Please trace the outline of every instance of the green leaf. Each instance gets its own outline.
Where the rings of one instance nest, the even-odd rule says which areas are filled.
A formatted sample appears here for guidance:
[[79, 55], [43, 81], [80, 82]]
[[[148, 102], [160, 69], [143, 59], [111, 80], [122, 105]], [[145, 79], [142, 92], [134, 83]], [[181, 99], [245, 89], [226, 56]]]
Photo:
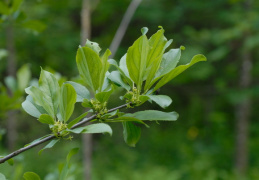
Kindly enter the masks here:
[[147, 27], [143, 27], [142, 29], [141, 27], [141, 31], [142, 35], [144, 35], [148, 32], [148, 28]]
[[53, 118], [51, 116], [47, 114], [44, 114], [40, 115], [40, 116], [38, 120], [42, 123], [48, 124], [52, 124], [52, 126], [55, 122]]
[[146, 125], [144, 122], [136, 118], [132, 117], [128, 117], [120, 116], [120, 117], [107, 121], [110, 122], [135, 122]]
[[26, 172], [25, 174], [24, 172], [23, 178], [26, 180], [41, 180], [39, 176], [40, 175], [35, 174], [37, 173], [31, 172]]
[[41, 153], [46, 149], [51, 148], [61, 139], [56, 139], [52, 140], [43, 148], [37, 153], [40, 155], [41, 155]]
[[91, 49], [99, 55], [99, 53], [101, 50], [101, 48], [100, 48], [98, 43], [94, 42], [91, 41], [87, 39], [86, 42], [85, 46]]
[[17, 73], [18, 89], [22, 91], [28, 86], [31, 78], [31, 72], [28, 64], [24, 65], [19, 69]]
[[23, 1], [24, 0], [13, 0], [12, 7], [11, 8], [12, 12], [16, 12], [20, 7]]
[[43, 139], [52, 135], [53, 134], [50, 134], [43, 136], [35, 140], [30, 143], [26, 144], [24, 147], [26, 147], [30, 145], [38, 142]]
[[147, 58], [149, 49], [149, 44], [146, 35], [142, 35], [141, 37], [136, 40], [132, 46], [128, 49], [126, 59], [127, 68], [129, 72], [130, 77], [137, 86], [138, 89], [141, 89], [142, 84], [144, 76], [146, 69]]
[[83, 99], [82, 106], [88, 108], [92, 108], [92, 106], [91, 102], [87, 99]]
[[41, 72], [39, 82], [39, 88], [44, 94], [47, 101], [52, 108], [55, 116], [57, 113], [59, 103], [60, 89], [58, 81], [53, 74], [49, 72], [42, 69]]
[[69, 132], [72, 132], [77, 134], [84, 133], [107, 133], [111, 135], [112, 135], [112, 130], [110, 126], [106, 124], [102, 123], [96, 123], [98, 124], [93, 124], [86, 126], [73, 129], [66, 130]]
[[69, 84], [73, 86], [76, 92], [77, 96], [77, 101], [75, 102], [83, 102], [84, 97], [86, 99], [90, 99], [91, 97], [90, 93], [86, 87], [78, 83], [72, 81], [68, 81], [66, 82], [65, 83], [65, 84]]
[[22, 26], [25, 28], [31, 30], [38, 33], [44, 31], [46, 29], [46, 25], [43, 23], [37, 20], [29, 20], [24, 22], [23, 21]]
[[130, 86], [124, 82], [121, 76], [121, 73], [118, 71], [112, 71], [108, 77], [109, 79], [117, 85], [121, 86], [122, 87], [128, 91], [130, 90]]
[[141, 136], [141, 128], [137, 126], [136, 127], [133, 123], [129, 122], [124, 122], [122, 123], [123, 125], [123, 132], [124, 140], [129, 146], [134, 147], [135, 147], [136, 144], [139, 140]]
[[75, 119], [70, 122], [67, 126], [68, 130], [69, 129], [78, 122], [85, 117], [88, 113], [89, 112], [86, 112], [84, 113]]
[[[6, 180], [6, 178], [1, 172], [0, 175], [0, 180]], [[0, 12], [1, 12], [1, 11], [0, 10]]]
[[8, 159], [7, 161], [9, 165], [13, 166], [14, 165], [14, 161], [11, 157], [11, 159]]
[[35, 103], [34, 102], [31, 96], [29, 94], [26, 98], [26, 99], [22, 104], [23, 109], [29, 114], [34, 117], [39, 118], [41, 114], [45, 114], [47, 113], [43, 107], [38, 105]]
[[70, 160], [72, 156], [78, 153], [79, 149], [80, 148], [73, 148], [68, 154], [66, 158], [66, 162], [61, 171], [61, 173], [59, 179], [60, 180], [65, 180], [68, 174], [69, 170], [69, 166]]
[[77, 52], [76, 59], [77, 65], [79, 72], [80, 75], [87, 85], [91, 87], [94, 92], [101, 86], [100, 83], [100, 76], [102, 69], [102, 64], [101, 60], [96, 52], [91, 49], [87, 47], [83, 47], [79, 46], [79, 48]]
[[17, 83], [16, 79], [12, 76], [7, 76], [4, 80], [7, 87], [13, 92], [15, 92], [17, 89]]
[[180, 48], [176, 49], [172, 49], [163, 55], [162, 60], [160, 64], [159, 68], [156, 73], [155, 76], [149, 84], [145, 86], [145, 90], [146, 90], [150, 89], [152, 85], [160, 79], [160, 78], [174, 69], [179, 61], [181, 56], [181, 49]]
[[164, 48], [167, 42], [167, 40], [164, 35], [164, 30], [161, 26], [161, 29], [159, 30], [154, 35], [153, 34], [149, 40], [149, 44], [150, 48], [147, 59], [147, 65], [145, 75], [146, 79], [145, 90], [146, 90], [148, 86], [151, 82], [159, 68], [162, 58], [165, 48]]
[[105, 91], [97, 93], [95, 96], [95, 97], [98, 101], [102, 103], [107, 102], [110, 96], [114, 90], [113, 87], [108, 91]]
[[7, 7], [6, 3], [3, 2], [5, 1], [0, 1], [0, 14], [9, 15], [11, 11], [10, 10], [8, 6]]
[[147, 95], [147, 97], [148, 97], [153, 101], [157, 103], [157, 104], [163, 108], [165, 108], [169, 106], [172, 102], [172, 100], [169, 96], [163, 95]]
[[103, 86], [106, 73], [108, 71], [109, 67], [108, 57], [112, 54], [111, 53], [109, 49], [107, 49], [104, 54], [101, 58], [102, 66], [100, 77], [100, 83], [99, 92], [103, 91], [102, 90], [102, 88]]
[[144, 111], [139, 111], [135, 113], [131, 114], [129, 114], [129, 113], [122, 116], [123, 117], [132, 117], [136, 118], [140, 120], [147, 120], [154, 121], [152, 120], [159, 121], [161, 120], [166, 121], [173, 121], [177, 120], [179, 116], [178, 113], [174, 112], [165, 112], [154, 110], [148, 110]]
[[76, 92], [72, 85], [68, 84], [63, 84], [61, 88], [61, 93], [60, 104], [59, 108], [62, 119], [65, 122], [69, 119], [72, 114], [74, 110], [74, 106], [76, 102]]
[[153, 92], [155, 91], [167, 83], [174, 78], [180, 74], [188, 68], [195, 64], [196, 63], [202, 61], [206, 61], [206, 57], [204, 55], [198, 54], [200, 55], [196, 55], [192, 58], [191, 62], [185, 65], [181, 65], [175, 68], [170, 72], [167, 74], [158, 82], [153, 90]]
[[55, 116], [54, 111], [49, 100], [50, 99], [46, 97], [46, 94], [41, 91], [41, 90], [34, 86], [31, 86], [27, 88], [26, 87], [25, 92], [28, 94], [33, 98], [34, 103], [36, 103], [38, 105], [43, 107], [47, 113], [48, 114], [52, 116], [54, 118]]

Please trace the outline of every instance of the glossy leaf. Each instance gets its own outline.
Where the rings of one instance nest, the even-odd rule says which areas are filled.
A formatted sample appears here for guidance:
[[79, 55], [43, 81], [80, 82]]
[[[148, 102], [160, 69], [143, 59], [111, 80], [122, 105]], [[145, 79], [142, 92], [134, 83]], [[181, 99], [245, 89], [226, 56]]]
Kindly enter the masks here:
[[100, 87], [100, 76], [102, 68], [102, 64], [101, 60], [96, 52], [91, 49], [87, 47], [83, 47], [79, 46], [79, 48], [77, 52], [76, 59], [77, 65], [79, 72], [80, 75], [87, 85], [91, 87], [94, 92]]
[[69, 84], [73, 86], [75, 90], [77, 95], [77, 99], [76, 102], [83, 102], [84, 97], [86, 99], [90, 99], [91, 97], [90, 93], [86, 87], [78, 83], [72, 81], [68, 81], [66, 82], [65, 83], [65, 84]]
[[137, 86], [138, 89], [141, 89], [143, 79], [146, 69], [147, 59], [149, 48], [149, 44], [146, 35], [142, 35], [141, 37], [136, 40], [132, 46], [128, 49], [126, 59], [127, 68], [129, 72], [130, 77]]
[[29, 114], [34, 117], [39, 118], [41, 114], [45, 114], [47, 113], [43, 107], [38, 105], [35, 103], [34, 102], [31, 96], [29, 94], [26, 98], [26, 99], [22, 104], [23, 109]]
[[47, 114], [44, 114], [40, 115], [40, 116], [38, 120], [42, 123], [48, 124], [52, 124], [52, 126], [55, 122], [53, 118], [51, 116]]
[[19, 69], [17, 73], [18, 89], [22, 91], [27, 87], [30, 81], [31, 77], [31, 72], [28, 64], [27, 64], [25, 65], [24, 65]]
[[135, 147], [136, 144], [139, 140], [141, 136], [141, 128], [137, 126], [130, 122], [124, 122], [122, 123], [123, 125], [123, 132], [124, 140], [129, 146], [134, 147]]
[[66, 162], [61, 171], [61, 173], [59, 179], [60, 180], [65, 180], [68, 174], [69, 170], [69, 164], [71, 159], [73, 155], [77, 154], [79, 150], [79, 148], [73, 148], [68, 154], [66, 158]]
[[42, 69], [41, 72], [39, 82], [39, 89], [44, 93], [44, 97], [45, 97], [49, 105], [51, 106], [55, 116], [57, 113], [58, 108], [59, 104], [60, 92], [60, 87], [58, 81], [55, 76], [51, 73]]
[[135, 113], [129, 114], [129, 113], [122, 116], [123, 117], [133, 117], [143, 121], [147, 120], [154, 121], [152, 120], [158, 121], [162, 120], [163, 121], [174, 121], [178, 119], [178, 113], [174, 112], [165, 112], [154, 110], [147, 110], [145, 111], [139, 111]]
[[70, 122], [67, 126], [68, 130], [69, 129], [74, 125], [79, 122], [79, 121], [85, 117], [87, 117], [85, 116], [89, 113], [87, 112], [84, 113], [75, 119]]
[[41, 153], [46, 149], [51, 148], [61, 139], [56, 139], [52, 140], [43, 148], [37, 153], [40, 155], [41, 155]]
[[127, 90], [128, 91], [130, 90], [130, 86], [124, 82], [121, 76], [121, 73], [118, 71], [112, 71], [108, 77], [111, 81]]
[[185, 65], [181, 65], [175, 68], [170, 72], [163, 77], [156, 85], [153, 91], [153, 92], [155, 91], [167, 83], [174, 78], [180, 74], [188, 68], [195, 64], [196, 63], [202, 61], [206, 61], [206, 57], [204, 55], [198, 54], [200, 55], [196, 55], [192, 58], [191, 62]]
[[68, 84], [63, 84], [61, 88], [61, 93], [60, 104], [59, 108], [62, 119], [65, 122], [69, 119], [72, 114], [74, 110], [74, 106], [76, 102], [76, 92], [72, 85]]
[[41, 180], [39, 176], [40, 175], [35, 174], [37, 173], [31, 172], [26, 172], [25, 174], [24, 172], [23, 178], [26, 180]]
[[172, 102], [172, 100], [169, 96], [163, 95], [147, 95], [147, 97], [148, 97], [153, 101], [157, 103], [157, 104], [163, 108], [165, 108], [169, 106]]
[[112, 135], [112, 130], [110, 126], [106, 124], [102, 123], [96, 123], [98, 124], [93, 124], [86, 126], [73, 129], [68, 130], [66, 131], [72, 132], [77, 134], [84, 133], [107, 133], [111, 135]]

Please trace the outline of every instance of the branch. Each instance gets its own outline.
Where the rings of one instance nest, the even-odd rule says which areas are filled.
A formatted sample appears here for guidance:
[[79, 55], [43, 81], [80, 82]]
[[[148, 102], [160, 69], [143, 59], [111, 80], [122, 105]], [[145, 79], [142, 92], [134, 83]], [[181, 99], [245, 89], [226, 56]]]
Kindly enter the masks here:
[[[0, 164], [1, 164], [10, 159], [18, 155], [23, 152], [28, 150], [43, 143], [53, 139], [56, 138], [54, 135], [50, 135], [52, 136], [49, 136], [33, 144], [31, 144], [25, 147], [19, 149], [0, 159]], [[74, 125], [71, 129], [73, 129], [83, 125], [84, 124], [96, 118], [96, 115], [94, 115], [88, 118], [85, 118], [81, 121]], [[116, 110], [119, 109], [123, 108], [127, 106], [127, 104], [126, 104], [119, 106], [112, 109], [108, 110], [108, 113]]]

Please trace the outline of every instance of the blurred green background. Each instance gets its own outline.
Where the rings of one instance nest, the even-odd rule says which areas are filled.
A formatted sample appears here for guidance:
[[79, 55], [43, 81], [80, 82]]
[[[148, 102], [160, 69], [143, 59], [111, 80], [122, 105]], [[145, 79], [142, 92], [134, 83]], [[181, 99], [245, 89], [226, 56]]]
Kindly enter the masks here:
[[[257, 114], [259, 106], [259, 1], [255, 0], [219, 0], [211, 1], [195, 0], [191, 1], [175, 0], [143, 0], [136, 10], [114, 59], [118, 60], [126, 53], [127, 49], [141, 35], [140, 30], [143, 26], [149, 28], [148, 36], [156, 32], [160, 24], [165, 30], [165, 37], [175, 40], [170, 48], [177, 48], [183, 45], [187, 48], [182, 55], [181, 64], [188, 63], [194, 54], [203, 53], [209, 61], [200, 63], [189, 69], [160, 90], [160, 94], [165, 94], [173, 98], [173, 104], [166, 111], [177, 111], [181, 116], [176, 122], [150, 123], [150, 128], [142, 127], [142, 137], [135, 148], [128, 147], [123, 141], [121, 124], [112, 124], [114, 134], [111, 138], [107, 135], [93, 135], [92, 180], [154, 180], [160, 178], [164, 180], [212, 180], [259, 179], [259, 119]], [[29, 64], [33, 78], [39, 78], [40, 67], [56, 72], [67, 79], [73, 79], [78, 75], [75, 59], [76, 51], [80, 42], [82, 0], [64, 0], [60, 1], [46, 0], [24, 0], [19, 9], [8, 16], [4, 15], [2, 3], [10, 6], [13, 2], [6, 0], [0, 0], [0, 16], [2, 20], [0, 27], [0, 79], [2, 85], [0, 95], [0, 155], [5, 155], [12, 149], [16, 149], [37, 138], [49, 133], [48, 127], [41, 124], [21, 110], [20, 105], [22, 101], [23, 92], [10, 93], [2, 88], [8, 84], [5, 80], [8, 75], [14, 75], [17, 70], [25, 64]], [[66, 155], [72, 147], [82, 147], [81, 136], [75, 136], [72, 142], [64, 141], [38, 156], [39, 147], [30, 150], [16, 157], [14, 166], [9, 166], [7, 163], [0, 165], [0, 171], [10, 180], [21, 180], [23, 172], [32, 171], [37, 173], [45, 180], [56, 179], [58, 172], [58, 166], [65, 161]], [[127, 0], [99, 0], [91, 2], [91, 41], [98, 42], [103, 50], [109, 47], [119, 26], [123, 16], [131, 1]], [[82, 148], [80, 153], [73, 157], [69, 179], [83, 179]], [[14, 111], [9, 109], [15, 109], [16, 118], [14, 130], [17, 134], [17, 139], [12, 143], [8, 142], [11, 135], [7, 133], [9, 117]], [[108, 107], [115, 107], [124, 103], [117, 97], [124, 92], [118, 89]], [[141, 108], [159, 109], [157, 105], [145, 103]], [[15, 64], [8, 64], [8, 57], [15, 55]], [[79, 104], [76, 108], [78, 114], [83, 111]], [[10, 48], [10, 37], [14, 47]]]

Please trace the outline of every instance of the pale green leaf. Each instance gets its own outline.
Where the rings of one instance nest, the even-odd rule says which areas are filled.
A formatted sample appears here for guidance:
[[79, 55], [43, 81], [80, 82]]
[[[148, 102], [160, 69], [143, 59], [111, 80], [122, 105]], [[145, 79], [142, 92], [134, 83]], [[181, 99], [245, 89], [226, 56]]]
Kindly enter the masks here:
[[122, 123], [123, 125], [123, 132], [124, 140], [129, 146], [134, 147], [135, 147], [136, 144], [139, 140], [141, 136], [141, 128], [137, 126], [130, 122], [124, 122]]
[[174, 112], [165, 112], [154, 110], [147, 110], [145, 111], [139, 111], [135, 113], [129, 114], [129, 113], [122, 116], [123, 117], [133, 117], [143, 121], [146, 120], [147, 120], [154, 121], [152, 120], [158, 121], [162, 120], [163, 121], [173, 121], [177, 120], [179, 116], [178, 113]]
[[130, 86], [124, 82], [121, 76], [121, 73], [118, 71], [112, 71], [108, 77], [109, 79], [117, 85], [121, 86], [122, 87], [128, 91], [130, 90]]
[[79, 121], [85, 117], [87, 117], [85, 116], [89, 113], [87, 112], [84, 113], [75, 119], [70, 122], [67, 126], [68, 130], [69, 129], [74, 125], [79, 122]]
[[157, 104], [163, 108], [165, 108], [169, 106], [172, 102], [172, 100], [169, 96], [163, 95], [147, 95], [147, 97], [148, 97], [153, 101], [157, 103]]
[[146, 69], [147, 57], [149, 49], [149, 44], [146, 35], [142, 35], [141, 37], [136, 40], [132, 46], [128, 49], [126, 59], [127, 68], [129, 72], [130, 77], [137, 86], [138, 89], [142, 89], [141, 88], [143, 81], [144, 76]]
[[38, 120], [42, 123], [48, 124], [52, 124], [52, 126], [55, 122], [53, 118], [51, 116], [47, 114], [44, 114], [40, 115], [40, 116]]
[[59, 179], [60, 180], [65, 180], [68, 174], [69, 170], [69, 166], [70, 160], [72, 156], [78, 153], [79, 149], [80, 148], [73, 148], [68, 154], [66, 158], [66, 162], [61, 171], [61, 173]]
[[52, 140], [43, 148], [37, 153], [39, 154], [40, 156], [42, 152], [46, 149], [52, 148], [60, 139], [56, 139]]
[[52, 107], [54, 106], [51, 106], [51, 101], [50, 103], [49, 98], [46, 97], [46, 94], [41, 91], [41, 90], [34, 86], [31, 86], [27, 88], [26, 87], [25, 92], [28, 94], [32, 97], [34, 102], [38, 105], [43, 107], [47, 113], [48, 114], [52, 116], [54, 118], [55, 116], [53, 108]]
[[31, 77], [31, 72], [28, 64], [27, 64], [25, 65], [24, 65], [19, 69], [17, 73], [18, 89], [22, 91], [27, 87], [30, 81]]
[[74, 106], [76, 102], [76, 92], [72, 85], [68, 84], [63, 84], [61, 88], [61, 93], [60, 104], [59, 108], [62, 119], [65, 122], [69, 119], [72, 114], [74, 110]]
[[155, 91], [167, 83], [174, 78], [180, 74], [188, 68], [195, 64], [196, 63], [202, 61], [206, 61], [206, 57], [204, 55], [198, 54], [200, 55], [196, 55], [192, 58], [191, 62], [185, 65], [181, 65], [175, 68], [170, 72], [167, 74], [158, 82], [153, 90], [153, 92]]
[[26, 99], [22, 104], [23, 109], [29, 114], [34, 117], [39, 118], [41, 114], [45, 114], [47, 113], [43, 107], [38, 105], [35, 103], [34, 102], [31, 96], [29, 94], [26, 98]]
[[77, 134], [84, 133], [107, 133], [111, 135], [112, 135], [112, 130], [110, 126], [106, 124], [102, 123], [96, 123], [98, 124], [93, 124], [86, 126], [73, 129], [66, 130], [69, 132], [72, 132]]
[[144, 28], [141, 28], [142, 35], [144, 35], [148, 32], [148, 28], [146, 27], [142, 27]]
[[17, 83], [16, 79], [12, 76], [7, 76], [4, 80], [7, 87], [13, 92], [15, 92], [17, 89]]
[[1, 172], [0, 175], [0, 180], [6, 180], [6, 178]]
[[146, 125], [147, 126], [144, 122], [136, 118], [132, 117], [130, 117], [120, 116], [120, 117], [113, 119], [112, 119], [107, 122], [135, 122]]
[[99, 56], [99, 52], [101, 51], [101, 48], [100, 48], [98, 43], [94, 42], [91, 41], [87, 39], [86, 42], [85, 46], [91, 49], [97, 53]]
[[103, 88], [104, 81], [106, 74], [107, 70], [108, 72], [109, 66], [108, 58], [111, 54], [111, 51], [108, 49], [107, 49], [104, 54], [101, 58], [102, 66], [100, 74], [100, 81], [99, 92], [103, 91], [102, 90], [102, 86]]
[[26, 180], [41, 180], [39, 176], [40, 175], [35, 174], [37, 173], [31, 172], [26, 172], [25, 174], [24, 172], [23, 178]]
[[65, 84], [69, 84], [73, 86], [76, 92], [77, 96], [77, 102], [83, 102], [83, 99], [90, 99], [91, 97], [90, 93], [86, 87], [78, 83], [72, 81], [69, 81], [65, 82]]
[[41, 72], [39, 82], [39, 89], [44, 93], [44, 97], [48, 100], [47, 101], [52, 108], [54, 112], [55, 116], [57, 113], [59, 103], [60, 93], [60, 87], [58, 81], [55, 76], [51, 73], [42, 69]]
[[92, 108], [92, 106], [91, 102], [87, 99], [83, 99], [82, 106], [87, 108], [89, 108], [87, 107]]
[[76, 59], [77, 65], [79, 72], [80, 75], [87, 85], [91, 87], [94, 92], [101, 86], [100, 83], [100, 76], [102, 69], [102, 64], [101, 60], [96, 52], [91, 49], [87, 47], [83, 47], [79, 46], [79, 48], [77, 52]]
[[95, 96], [95, 97], [98, 101], [102, 103], [107, 102], [110, 96], [114, 90], [112, 86], [112, 88], [110, 90], [97, 93]]

